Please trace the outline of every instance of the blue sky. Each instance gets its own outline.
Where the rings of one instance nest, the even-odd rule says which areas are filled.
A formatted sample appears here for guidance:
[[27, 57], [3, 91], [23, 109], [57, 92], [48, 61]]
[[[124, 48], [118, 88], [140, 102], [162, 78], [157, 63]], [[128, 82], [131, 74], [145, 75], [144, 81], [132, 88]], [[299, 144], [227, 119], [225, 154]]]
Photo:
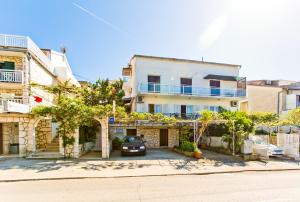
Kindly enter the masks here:
[[0, 0], [2, 7], [0, 14], [1, 33], [24, 35], [30, 36], [40, 47], [58, 50], [61, 45], [65, 45], [68, 50], [67, 54], [74, 73], [82, 80], [86, 79], [93, 81], [100, 77], [114, 79], [120, 77], [122, 67], [126, 66], [133, 54], [140, 54], [201, 60], [202, 56], [207, 61], [242, 64], [241, 76], [245, 76], [249, 79], [282, 79], [299, 80], [300, 70], [299, 60], [300, 54], [300, 2], [296, 0], [206, 0], [99, 0]]

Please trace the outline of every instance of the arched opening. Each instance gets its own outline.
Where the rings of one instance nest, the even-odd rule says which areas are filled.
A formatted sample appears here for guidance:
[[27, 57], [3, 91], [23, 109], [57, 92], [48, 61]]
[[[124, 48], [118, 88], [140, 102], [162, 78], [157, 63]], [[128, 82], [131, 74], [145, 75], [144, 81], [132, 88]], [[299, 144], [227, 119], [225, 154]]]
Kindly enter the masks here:
[[80, 126], [79, 129], [79, 145], [80, 155], [84, 158], [101, 158], [102, 143], [101, 132], [101, 125], [98, 120], [94, 120], [91, 126]]
[[44, 155], [41, 153], [48, 153], [59, 154], [59, 138], [57, 134], [57, 123], [55, 122], [51, 119], [40, 119], [39, 121], [38, 119], [34, 125], [35, 134], [34, 132], [35, 145], [34, 143], [35, 151], [36, 155]]

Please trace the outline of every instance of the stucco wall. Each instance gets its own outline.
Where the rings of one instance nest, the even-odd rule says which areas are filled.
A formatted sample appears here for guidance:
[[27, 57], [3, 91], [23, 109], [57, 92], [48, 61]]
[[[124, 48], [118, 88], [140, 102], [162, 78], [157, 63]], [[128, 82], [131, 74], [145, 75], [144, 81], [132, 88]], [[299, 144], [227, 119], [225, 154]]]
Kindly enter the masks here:
[[[278, 94], [282, 89], [282, 88], [267, 86], [257, 86], [247, 85], [248, 97], [248, 110], [251, 112], [259, 112], [257, 111], [265, 112], [270, 112], [277, 113], [278, 99]], [[280, 97], [280, 109], [282, 109], [282, 100]]]
[[[239, 76], [239, 68], [236, 66], [231, 66], [212, 64], [189, 62], [178, 61], [172, 60], [166, 60], [146, 58], [139, 58], [139, 57], [132, 61], [133, 73], [133, 93], [134, 97], [137, 93], [137, 89], [136, 88], [138, 83], [148, 83], [148, 75], [155, 75], [160, 76], [161, 81], [159, 82], [162, 84], [176, 85], [180, 85], [180, 78], [192, 78], [193, 87], [194, 86], [206, 88], [209, 88], [209, 80], [203, 78], [209, 74], [221, 75], [230, 76]], [[221, 81], [221, 88], [237, 88], [237, 82]]]

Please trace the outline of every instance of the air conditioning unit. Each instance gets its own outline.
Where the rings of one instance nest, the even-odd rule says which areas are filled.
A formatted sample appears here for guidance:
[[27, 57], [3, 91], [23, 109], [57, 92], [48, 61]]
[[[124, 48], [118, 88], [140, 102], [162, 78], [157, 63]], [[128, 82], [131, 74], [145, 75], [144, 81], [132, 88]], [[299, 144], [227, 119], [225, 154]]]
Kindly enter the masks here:
[[237, 107], [238, 105], [238, 101], [233, 101], [235, 100], [231, 101], [231, 107]]
[[266, 85], [272, 85], [272, 81], [270, 80], [266, 80]]
[[137, 96], [137, 103], [143, 103], [144, 101], [144, 97], [142, 96]]

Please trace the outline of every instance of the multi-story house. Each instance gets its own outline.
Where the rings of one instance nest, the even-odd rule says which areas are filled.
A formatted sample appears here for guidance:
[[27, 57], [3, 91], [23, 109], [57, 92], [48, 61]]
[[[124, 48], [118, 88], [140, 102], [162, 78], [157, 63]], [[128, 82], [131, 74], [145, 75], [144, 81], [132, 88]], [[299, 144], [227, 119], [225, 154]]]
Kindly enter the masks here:
[[131, 107], [132, 111], [141, 112], [160, 113], [185, 118], [191, 117], [203, 109], [207, 109], [213, 111], [218, 111], [220, 107], [231, 110], [238, 110], [240, 101], [246, 100], [246, 79], [239, 76], [240, 65], [217, 63], [182, 59], [168, 58], [139, 55], [134, 55], [131, 60], [128, 67], [123, 68], [123, 77], [125, 78], [124, 87], [127, 99], [131, 99]]
[[[41, 85], [50, 86], [62, 82], [69, 81], [70, 84], [79, 85], [79, 84], [73, 75], [65, 54], [47, 49], [40, 49], [30, 38], [25, 36], [5, 35], [1, 34], [0, 37], [0, 154], [18, 153], [22, 156], [37, 150], [46, 150], [47, 145], [53, 141], [55, 134], [51, 120], [36, 120], [29, 115], [31, 108], [39, 104], [51, 105], [53, 101], [53, 96], [38, 86], [30, 85], [34, 83]], [[58, 149], [58, 145], [54, 144], [52, 149]]]
[[[136, 112], [162, 113], [166, 115], [182, 119], [192, 119], [197, 117], [199, 112], [205, 109], [213, 111], [217, 111], [222, 107], [229, 110], [238, 110], [240, 106], [240, 102], [246, 100], [246, 78], [239, 77], [240, 65], [227, 64], [192, 60], [138, 55], [134, 55], [130, 61], [128, 66], [124, 68], [122, 73], [124, 80], [123, 88], [125, 92], [125, 99], [131, 107], [131, 111]], [[142, 136], [146, 141], [147, 146], [151, 148], [168, 147], [179, 146], [179, 128], [157, 125], [148, 126], [147, 124], [140, 126], [126, 126], [122, 128], [116, 128], [117, 132], [123, 135], [135, 135]]]
[[247, 83], [248, 98], [247, 102], [243, 103], [247, 106], [244, 107], [245, 111], [253, 112], [257, 111], [270, 112], [280, 114], [286, 114], [290, 110], [294, 109], [300, 106], [300, 83], [295, 81], [281, 80], [254, 80]]

